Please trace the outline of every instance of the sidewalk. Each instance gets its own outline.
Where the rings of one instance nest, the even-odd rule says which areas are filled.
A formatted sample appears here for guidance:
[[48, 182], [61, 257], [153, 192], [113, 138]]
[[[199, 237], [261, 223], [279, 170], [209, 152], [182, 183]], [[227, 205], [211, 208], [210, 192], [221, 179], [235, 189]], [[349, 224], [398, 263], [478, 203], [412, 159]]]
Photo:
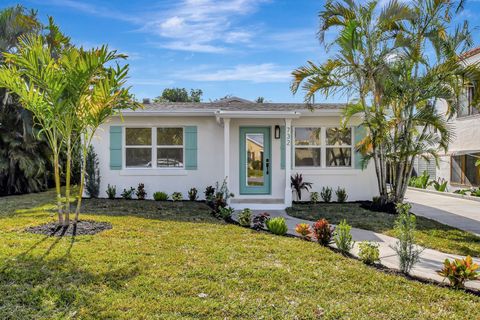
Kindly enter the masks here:
[[[390, 247], [396, 243], [397, 239], [389, 236], [362, 229], [352, 228], [352, 238], [357, 242], [351, 252], [353, 255], [358, 257], [358, 242], [363, 241], [373, 241], [379, 243], [380, 256], [381, 264], [389, 268], [399, 270], [399, 260], [394, 250]], [[445, 280], [440, 276], [435, 272], [442, 268], [443, 263], [446, 258], [450, 259], [461, 258], [461, 256], [443, 253], [432, 249], [424, 249], [421, 254], [419, 262], [411, 270], [410, 274], [424, 279], [433, 280], [440, 282], [444, 281], [448, 284], [448, 280]], [[295, 226], [299, 223], [313, 224], [313, 221], [305, 220], [289, 216], [284, 210], [271, 210], [267, 211], [271, 217], [281, 217], [285, 218], [288, 228], [288, 234], [299, 236], [295, 231]], [[473, 289], [480, 290], [480, 281], [471, 281], [466, 283], [466, 287]], [[252, 215], [256, 215], [264, 211], [254, 211]], [[474, 259], [475, 262], [480, 264], [480, 259]]]

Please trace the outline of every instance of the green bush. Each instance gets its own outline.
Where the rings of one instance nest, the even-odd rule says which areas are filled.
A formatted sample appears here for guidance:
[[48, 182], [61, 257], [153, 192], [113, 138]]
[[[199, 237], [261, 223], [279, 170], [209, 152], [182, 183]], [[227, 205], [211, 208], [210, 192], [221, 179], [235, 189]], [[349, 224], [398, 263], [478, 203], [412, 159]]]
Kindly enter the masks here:
[[351, 233], [351, 226], [347, 224], [345, 219], [344, 219], [337, 225], [335, 229], [334, 240], [337, 247], [342, 253], [348, 253], [353, 247], [355, 242], [353, 241]]
[[175, 201], [179, 201], [183, 200], [183, 196], [181, 192], [173, 192], [171, 196], [172, 200]]
[[234, 211], [234, 209], [230, 207], [220, 207], [219, 210], [219, 214], [220, 218], [221, 218], [227, 221], [230, 220], [232, 215]]
[[467, 195], [467, 192], [471, 191], [468, 189], [457, 189], [459, 190], [455, 190], [454, 193], [462, 195]]
[[417, 188], [426, 189], [430, 183], [429, 182], [430, 176], [427, 171], [424, 171], [421, 176], [413, 177], [411, 177], [408, 183], [409, 186]]
[[323, 187], [321, 192], [320, 194], [323, 201], [327, 203], [331, 202], [332, 194], [332, 188], [328, 187]]
[[311, 192], [310, 194], [310, 198], [311, 202], [315, 204], [318, 203], [319, 199], [319, 193], [317, 192]]
[[433, 185], [435, 190], [440, 192], [444, 192], [447, 191], [447, 187], [448, 181], [442, 178], [438, 178], [438, 179], [431, 182]]
[[377, 243], [366, 241], [364, 241], [359, 243], [359, 257], [361, 261], [368, 265], [371, 265], [378, 261], [380, 261], [379, 244]]
[[157, 201], [167, 201], [169, 198], [168, 194], [164, 192], [155, 192], [153, 195], [154, 200]]
[[190, 201], [196, 201], [198, 198], [198, 190], [195, 188], [191, 188], [188, 192], [188, 197]]
[[338, 187], [335, 193], [336, 193], [337, 199], [338, 202], [342, 203], [346, 202], [346, 201], [348, 197], [347, 193], [345, 189], [345, 188]]
[[240, 212], [238, 219], [240, 225], [245, 227], [249, 227], [251, 226], [252, 218], [252, 213], [250, 209], [246, 208]]
[[116, 187], [115, 185], [111, 186], [112, 185], [108, 184], [106, 192], [109, 199], [115, 199], [116, 195]]
[[131, 200], [133, 195], [135, 191], [135, 188], [131, 187], [131, 188], [127, 190], [128, 189], [124, 189], [122, 193], [121, 192], [121, 196], [123, 199], [130, 200]]
[[282, 217], [274, 217], [276, 218], [271, 218], [267, 220], [266, 220], [265, 224], [268, 230], [274, 234], [279, 235], [284, 235], [287, 233], [288, 229], [285, 219]]

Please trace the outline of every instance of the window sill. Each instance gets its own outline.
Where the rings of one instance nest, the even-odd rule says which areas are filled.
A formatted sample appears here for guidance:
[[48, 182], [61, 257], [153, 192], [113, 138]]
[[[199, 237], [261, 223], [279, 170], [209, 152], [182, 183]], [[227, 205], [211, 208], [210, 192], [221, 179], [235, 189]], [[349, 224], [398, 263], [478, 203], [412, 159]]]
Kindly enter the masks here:
[[291, 170], [293, 171], [305, 174], [314, 175], [355, 175], [361, 172], [363, 170], [359, 169], [356, 169], [352, 167], [340, 168], [317, 168], [299, 167], [295, 167]]
[[119, 172], [120, 176], [183, 176], [187, 175], [187, 170], [183, 169], [166, 169], [152, 168], [148, 169], [140, 168], [125, 168], [127, 169], [123, 169]]

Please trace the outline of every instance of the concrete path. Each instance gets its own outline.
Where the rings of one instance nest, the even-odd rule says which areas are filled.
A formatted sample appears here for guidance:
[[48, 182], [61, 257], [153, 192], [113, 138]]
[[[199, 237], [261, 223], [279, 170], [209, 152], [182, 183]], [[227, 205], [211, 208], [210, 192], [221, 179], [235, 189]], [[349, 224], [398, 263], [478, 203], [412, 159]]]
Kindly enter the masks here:
[[412, 204], [412, 212], [417, 215], [425, 217], [462, 230], [468, 231], [480, 236], [480, 202], [469, 200], [450, 197], [419, 191], [409, 189], [406, 194], [405, 202], [406, 201]]
[[[373, 241], [378, 243], [379, 247], [381, 264], [389, 268], [399, 270], [399, 261], [395, 251], [390, 247], [396, 244], [397, 239], [392, 237], [366, 230], [356, 228], [352, 228], [352, 236], [356, 243], [350, 254], [358, 257], [358, 243], [361, 241]], [[421, 253], [420, 260], [413, 268], [410, 273], [415, 276], [430, 280], [434, 280], [440, 282], [444, 281], [448, 284], [448, 280], [445, 280], [440, 276], [435, 272], [442, 268], [443, 263], [446, 258], [450, 259], [461, 258], [461, 256], [443, 253], [435, 250], [425, 248]], [[288, 233], [292, 235], [299, 236], [295, 231], [295, 226], [300, 223], [306, 223], [312, 225], [314, 221], [304, 220], [289, 216], [284, 210], [267, 210], [271, 217], [282, 217], [286, 220], [288, 228]], [[465, 284], [469, 288], [480, 290], [480, 281], [470, 281]], [[266, 211], [253, 211], [253, 216], [261, 213]], [[474, 259], [475, 262], [480, 264], [480, 259]], [[333, 243], [331, 247], [336, 247]], [[233, 215], [235, 220], [236, 214]]]

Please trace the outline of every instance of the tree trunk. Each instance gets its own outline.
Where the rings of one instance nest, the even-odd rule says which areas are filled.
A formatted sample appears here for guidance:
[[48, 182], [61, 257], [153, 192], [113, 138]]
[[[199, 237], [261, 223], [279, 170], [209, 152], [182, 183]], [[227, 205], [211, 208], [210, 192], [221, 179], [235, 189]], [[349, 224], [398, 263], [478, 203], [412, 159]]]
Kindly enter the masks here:
[[80, 213], [83, 194], [84, 188], [85, 179], [86, 167], [86, 160], [88, 148], [87, 149], [84, 145], [82, 148], [82, 161], [81, 176], [79, 190], [77, 204], [75, 212], [75, 217], [74, 224], [77, 224], [79, 215]]
[[58, 219], [58, 223], [59, 225], [63, 225], [63, 213], [62, 202], [61, 191], [60, 176], [59, 159], [59, 155], [57, 150], [54, 150], [54, 175], [56, 194], [57, 201]]
[[65, 214], [64, 227], [68, 227], [70, 223], [70, 192], [71, 170], [71, 139], [70, 136], [67, 140], [67, 151], [66, 172], [66, 184], [65, 197], [66, 205], [65, 210]]

